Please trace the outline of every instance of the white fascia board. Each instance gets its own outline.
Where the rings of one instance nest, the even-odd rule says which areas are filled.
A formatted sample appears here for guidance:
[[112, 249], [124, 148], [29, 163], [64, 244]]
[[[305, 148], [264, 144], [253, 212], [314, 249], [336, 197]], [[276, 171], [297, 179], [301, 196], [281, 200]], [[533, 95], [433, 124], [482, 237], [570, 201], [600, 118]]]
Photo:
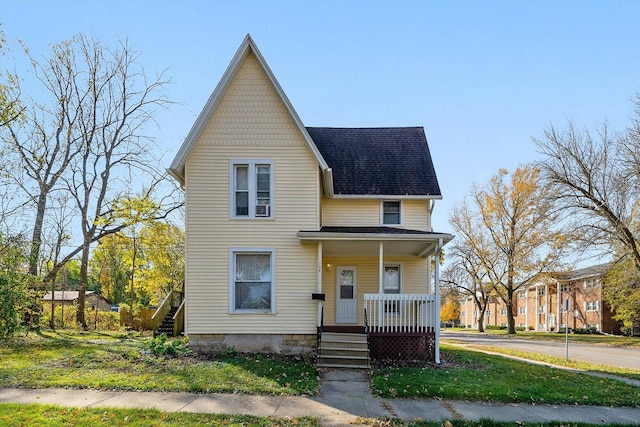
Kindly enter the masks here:
[[[310, 136], [303, 123], [282, 89], [255, 43], [248, 33], [227, 68], [221, 79], [209, 98], [174, 159], [170, 167], [172, 174], [179, 182], [184, 183], [184, 169], [187, 158], [195, 146], [195, 142], [219, 104], [230, 84], [240, 65], [248, 53], [249, 49], [253, 52], [279, 95], [315, 157], [324, 174], [331, 170]], [[329, 180], [331, 192], [333, 194], [333, 182], [331, 177]]]
[[447, 243], [455, 237], [453, 235], [445, 233], [432, 233], [427, 235], [421, 234], [369, 233], [333, 233], [309, 231], [310, 232], [302, 231], [297, 233], [297, 237], [302, 241], [315, 242], [320, 241], [333, 240], [356, 241], [377, 241], [381, 240], [390, 241], [415, 241], [436, 242], [440, 239]]
[[381, 199], [392, 200], [437, 200], [442, 199], [442, 195], [361, 195], [339, 194], [334, 194], [333, 199], [373, 199], [377, 200]]

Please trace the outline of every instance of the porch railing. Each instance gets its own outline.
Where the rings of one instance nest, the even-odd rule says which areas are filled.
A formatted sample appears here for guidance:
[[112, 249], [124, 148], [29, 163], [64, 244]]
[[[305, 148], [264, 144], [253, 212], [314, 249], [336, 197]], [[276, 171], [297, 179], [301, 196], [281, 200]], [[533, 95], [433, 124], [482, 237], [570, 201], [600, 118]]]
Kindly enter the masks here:
[[436, 317], [435, 294], [364, 294], [364, 307], [368, 315], [369, 330], [374, 333], [410, 333], [433, 332], [439, 321]]

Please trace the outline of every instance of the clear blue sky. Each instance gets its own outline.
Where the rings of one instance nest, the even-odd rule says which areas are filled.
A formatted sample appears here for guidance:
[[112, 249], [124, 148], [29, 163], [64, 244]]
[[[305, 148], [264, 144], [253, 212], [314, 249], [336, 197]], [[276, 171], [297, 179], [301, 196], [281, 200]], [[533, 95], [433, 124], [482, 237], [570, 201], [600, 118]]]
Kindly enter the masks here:
[[424, 126], [445, 200], [437, 203], [433, 226], [438, 231], [449, 231], [448, 209], [463, 199], [473, 183], [484, 184], [501, 166], [511, 170], [538, 157], [530, 137], [540, 137], [550, 123], [563, 127], [571, 117], [578, 126], [594, 127], [606, 119], [615, 130], [624, 127], [632, 113], [631, 96], [640, 89], [640, 1], [565, 2], [486, 2], [482, 1], [442, 2], [320, 2], [269, 1], [253, 2], [177, 1], [50, 1], [0, 0], [0, 20], [8, 41], [24, 40], [35, 56], [44, 55], [50, 45], [82, 32], [110, 42], [125, 37], [142, 53], [141, 60], [150, 74], [168, 67], [173, 80], [168, 96], [178, 103], [159, 116], [159, 138], [167, 152], [165, 164], [169, 164], [246, 33], [250, 33], [306, 126]]

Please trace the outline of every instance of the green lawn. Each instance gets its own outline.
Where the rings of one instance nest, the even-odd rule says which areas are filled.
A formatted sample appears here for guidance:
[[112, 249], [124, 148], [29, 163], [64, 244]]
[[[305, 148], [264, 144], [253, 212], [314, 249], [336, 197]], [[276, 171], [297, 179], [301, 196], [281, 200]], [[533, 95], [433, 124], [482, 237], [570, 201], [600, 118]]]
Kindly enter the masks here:
[[[599, 345], [605, 345], [619, 347], [640, 348], [640, 337], [619, 336], [591, 334], [569, 334], [569, 342], [587, 343]], [[566, 337], [564, 333], [535, 332], [531, 331], [521, 331], [511, 337], [522, 339], [552, 341], [559, 341], [564, 342]], [[478, 333], [477, 329], [453, 328], [442, 329], [443, 332], [466, 333]], [[507, 335], [507, 331], [503, 329], [501, 330], [490, 329], [483, 332], [487, 334], [498, 335]]]
[[250, 426], [264, 427], [271, 426], [319, 427], [318, 418], [307, 417], [297, 418], [277, 418], [242, 415], [201, 414], [189, 413], [167, 413], [156, 410], [144, 409], [90, 408], [68, 408], [50, 405], [38, 405], [0, 404], [0, 425], [40, 427], [98, 426], [117, 426], [140, 427], [156, 426], [195, 427], [206, 425], [211, 426], [225, 426], [229, 427]]
[[281, 395], [315, 394], [318, 385], [315, 367], [310, 359], [299, 358], [280, 358], [263, 355], [230, 355], [209, 359], [185, 356], [175, 357], [155, 356], [148, 351], [149, 338], [140, 338], [124, 334], [106, 334], [67, 332], [56, 333], [47, 332], [37, 336], [31, 333], [29, 338], [0, 341], [0, 386], [36, 388], [59, 387], [88, 388], [118, 390], [209, 392]]
[[619, 381], [595, 377], [539, 365], [535, 365], [500, 357], [458, 348], [442, 344], [442, 366], [437, 368], [428, 367], [379, 368], [374, 370], [372, 380], [374, 392], [385, 397], [424, 397], [448, 399], [505, 402], [516, 402], [540, 404], [601, 405], [608, 406], [638, 406], [640, 401], [640, 388], [625, 384]]

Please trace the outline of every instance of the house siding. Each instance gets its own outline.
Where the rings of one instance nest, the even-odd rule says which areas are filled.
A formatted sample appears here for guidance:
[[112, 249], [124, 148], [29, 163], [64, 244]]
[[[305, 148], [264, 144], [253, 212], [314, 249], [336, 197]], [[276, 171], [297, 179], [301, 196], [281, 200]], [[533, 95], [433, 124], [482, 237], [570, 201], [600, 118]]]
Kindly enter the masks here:
[[[363, 303], [363, 297], [365, 293], [379, 294], [379, 259], [374, 257], [326, 257], [322, 260], [324, 265], [322, 289], [326, 296], [326, 301], [324, 305], [324, 325], [336, 325], [336, 280], [337, 268], [341, 266], [357, 266], [358, 324], [364, 325]], [[384, 264], [401, 264], [402, 284], [401, 292], [407, 294], [428, 294], [427, 275], [427, 258], [406, 258], [390, 257], [384, 259]], [[328, 263], [331, 267], [331, 272], [325, 271]]]
[[[322, 226], [378, 226], [382, 225], [381, 218], [381, 200], [393, 200], [393, 198], [375, 199], [332, 199], [322, 198]], [[430, 200], [402, 200], [402, 223], [400, 226], [403, 228], [424, 231], [431, 231], [430, 216]]]
[[[318, 205], [320, 186], [317, 162], [302, 135], [254, 54], [249, 53], [239, 68], [210, 121], [204, 128], [185, 166], [186, 184], [186, 302], [185, 327], [187, 334], [195, 338], [232, 334], [315, 334], [317, 305], [310, 298], [316, 287], [316, 247], [299, 244], [295, 233], [302, 229], [314, 229], [319, 226]], [[274, 272], [275, 276], [275, 314], [232, 314], [229, 307], [230, 293], [230, 248], [275, 248]], [[230, 162], [234, 159], [257, 159], [273, 161], [274, 191], [272, 202], [273, 219], [230, 219]]]

